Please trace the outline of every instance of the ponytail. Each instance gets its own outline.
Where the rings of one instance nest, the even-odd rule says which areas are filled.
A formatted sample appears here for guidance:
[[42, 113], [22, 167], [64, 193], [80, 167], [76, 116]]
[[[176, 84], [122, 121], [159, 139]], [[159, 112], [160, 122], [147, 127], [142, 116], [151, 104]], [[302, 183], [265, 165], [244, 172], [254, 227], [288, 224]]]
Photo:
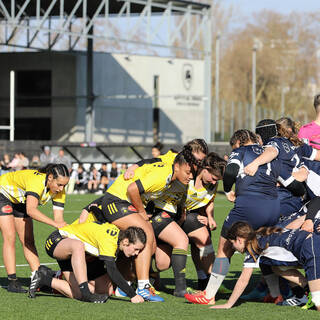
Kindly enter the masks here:
[[245, 240], [245, 245], [246, 249], [255, 260], [255, 254], [260, 255], [263, 250], [267, 249], [268, 244], [263, 248], [259, 245], [257, 237], [260, 236], [267, 236], [276, 233], [282, 232], [282, 228], [276, 227], [262, 227], [255, 231], [248, 223], [240, 221], [233, 224], [229, 230], [227, 234], [227, 240], [236, 240], [237, 237], [244, 238]]

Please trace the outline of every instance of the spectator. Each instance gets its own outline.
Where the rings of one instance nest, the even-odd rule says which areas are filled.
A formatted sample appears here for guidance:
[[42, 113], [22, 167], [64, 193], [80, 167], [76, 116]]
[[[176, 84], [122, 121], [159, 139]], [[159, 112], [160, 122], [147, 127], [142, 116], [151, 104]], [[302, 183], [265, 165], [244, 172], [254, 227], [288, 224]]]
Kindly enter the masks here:
[[112, 164], [110, 172], [110, 184], [112, 184], [118, 176], [118, 170], [116, 162], [112, 162]]
[[161, 142], [157, 142], [152, 148], [152, 156], [153, 158], [157, 158], [161, 155], [161, 151], [163, 148], [163, 144]]
[[69, 171], [71, 171], [71, 162], [69, 158], [65, 155], [64, 150], [62, 147], [59, 151], [57, 156], [55, 157], [54, 162], [58, 164], [65, 164]]
[[315, 120], [302, 126], [299, 131], [298, 136], [301, 139], [306, 139], [308, 144], [317, 149], [320, 149], [320, 94], [317, 94], [314, 98], [314, 109], [315, 107], [316, 116]]
[[90, 172], [90, 174], [88, 184], [88, 191], [91, 193], [96, 192], [100, 183], [100, 172], [93, 166], [92, 165]]
[[55, 157], [51, 152], [51, 150], [49, 146], [45, 146], [44, 149], [43, 153], [41, 153], [40, 158], [41, 166], [43, 167], [47, 165], [49, 163], [54, 163]]
[[3, 174], [9, 172], [10, 168], [9, 165], [10, 161], [10, 157], [8, 153], [4, 154], [3, 158], [0, 162], [0, 166], [1, 170], [0, 174]]
[[41, 165], [39, 156], [38, 155], [34, 155], [32, 158], [31, 163], [30, 161], [29, 168], [32, 169], [36, 169], [40, 168]]
[[109, 181], [107, 169], [107, 164], [105, 163], [104, 162], [101, 166], [100, 171], [99, 169], [100, 175], [100, 181], [99, 190], [96, 192], [99, 194], [103, 194], [107, 190], [109, 183]]
[[17, 155], [19, 155], [21, 167], [23, 167], [20, 169], [28, 169], [29, 167], [29, 160], [25, 155], [23, 152], [21, 152]]
[[20, 153], [16, 153], [14, 157], [8, 165], [8, 167], [10, 167], [12, 171], [16, 171], [21, 170], [23, 166], [22, 165], [21, 160], [19, 154]]
[[77, 170], [71, 168], [70, 171], [70, 177], [69, 182], [66, 187], [66, 193], [69, 194], [73, 194], [75, 189], [75, 186], [78, 174]]
[[126, 163], [124, 163], [121, 165], [120, 174], [120, 175], [125, 173], [128, 168]]
[[83, 194], [86, 192], [88, 183], [88, 174], [84, 169], [82, 165], [79, 165], [78, 170], [77, 168], [77, 173], [75, 187], [74, 186], [75, 192], [73, 193], [78, 193]]

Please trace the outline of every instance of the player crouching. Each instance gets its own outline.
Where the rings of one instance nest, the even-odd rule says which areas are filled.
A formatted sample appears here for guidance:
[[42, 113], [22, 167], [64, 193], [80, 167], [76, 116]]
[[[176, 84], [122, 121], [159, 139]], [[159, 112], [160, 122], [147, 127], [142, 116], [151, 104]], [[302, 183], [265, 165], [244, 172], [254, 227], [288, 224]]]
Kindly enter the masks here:
[[141, 228], [135, 227], [130, 227], [125, 230], [121, 231], [114, 225], [107, 223], [100, 224], [95, 222], [89, 222], [82, 224], [72, 224], [53, 232], [48, 238], [45, 246], [47, 254], [52, 258], [56, 259], [61, 269], [66, 280], [63, 280], [52, 277], [42, 266], [40, 266], [29, 289], [29, 297], [33, 299], [38, 288], [45, 285], [50, 287], [70, 298], [74, 298], [85, 302], [104, 303], [113, 292], [112, 282], [114, 283], [124, 291], [133, 303], [139, 303], [144, 301], [142, 297], [136, 294], [133, 288], [129, 286], [119, 271], [116, 266], [115, 259], [118, 252], [121, 250], [126, 257], [133, 257], [138, 255], [144, 248], [146, 241], [146, 234]]

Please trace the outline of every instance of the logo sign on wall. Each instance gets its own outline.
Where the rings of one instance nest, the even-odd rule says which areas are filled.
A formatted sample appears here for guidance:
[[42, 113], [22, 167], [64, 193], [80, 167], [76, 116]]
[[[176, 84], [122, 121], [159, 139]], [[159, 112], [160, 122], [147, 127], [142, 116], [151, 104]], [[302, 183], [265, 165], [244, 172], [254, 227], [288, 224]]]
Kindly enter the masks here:
[[182, 76], [183, 84], [186, 90], [188, 90], [191, 88], [193, 80], [193, 75], [194, 77], [193, 70], [193, 66], [190, 64], [184, 64], [182, 68]]

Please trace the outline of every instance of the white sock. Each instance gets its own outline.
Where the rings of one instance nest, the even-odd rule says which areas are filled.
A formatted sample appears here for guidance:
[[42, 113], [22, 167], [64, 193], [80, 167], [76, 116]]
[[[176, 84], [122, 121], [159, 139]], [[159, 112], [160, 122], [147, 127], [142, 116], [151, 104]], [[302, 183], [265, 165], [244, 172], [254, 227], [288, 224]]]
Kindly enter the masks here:
[[218, 274], [214, 273], [211, 273], [211, 275], [209, 281], [205, 290], [206, 290], [206, 298], [208, 299], [212, 299], [216, 294], [223, 281], [225, 277], [225, 275]]
[[36, 270], [35, 270], [31, 272], [31, 274], [30, 278], [32, 279], [34, 276], [36, 272]]
[[144, 289], [145, 285], [150, 284], [149, 279], [145, 280], [138, 280], [138, 289]]
[[264, 275], [265, 280], [267, 284], [270, 294], [273, 297], [278, 297], [281, 293], [280, 294], [279, 280], [279, 276], [273, 273], [272, 274], [266, 275]]

